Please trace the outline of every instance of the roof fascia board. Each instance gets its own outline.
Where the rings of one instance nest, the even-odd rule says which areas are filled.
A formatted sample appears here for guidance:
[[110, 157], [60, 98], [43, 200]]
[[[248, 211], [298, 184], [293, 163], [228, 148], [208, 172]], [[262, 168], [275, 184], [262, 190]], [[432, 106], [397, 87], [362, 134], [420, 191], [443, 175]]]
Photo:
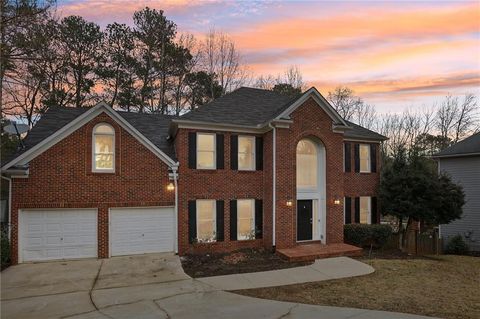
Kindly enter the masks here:
[[350, 138], [344, 137], [344, 141], [353, 142], [368, 143], [372, 143], [379, 144], [383, 142], [383, 140], [372, 139], [360, 138]]
[[81, 115], [24, 153], [14, 159], [2, 167], [3, 171], [14, 165], [24, 165], [48, 149], [62, 140], [97, 116], [104, 112], [115, 120], [125, 129], [169, 166], [177, 166], [179, 165], [164, 153], [130, 124], [122, 117], [104, 102], [100, 102], [94, 107]]
[[480, 152], [475, 152], [471, 153], [461, 153], [457, 154], [441, 155], [436, 155], [432, 156], [432, 158], [436, 158], [440, 159], [445, 158], [465, 157], [474, 156], [480, 156]]
[[275, 118], [278, 119], [285, 118], [290, 116], [290, 114], [294, 111], [306, 101], [311, 96], [319, 106], [334, 120], [338, 121], [342, 125], [348, 127], [348, 125], [340, 115], [335, 110], [321, 94], [313, 87], [308, 90], [296, 101], [284, 111], [279, 115]]
[[217, 131], [225, 131], [247, 133], [264, 133], [270, 129], [270, 128], [263, 126], [249, 126], [228, 124], [193, 121], [183, 120], [172, 120], [172, 122], [176, 127], [174, 133], [180, 128], [189, 129], [197, 129]]

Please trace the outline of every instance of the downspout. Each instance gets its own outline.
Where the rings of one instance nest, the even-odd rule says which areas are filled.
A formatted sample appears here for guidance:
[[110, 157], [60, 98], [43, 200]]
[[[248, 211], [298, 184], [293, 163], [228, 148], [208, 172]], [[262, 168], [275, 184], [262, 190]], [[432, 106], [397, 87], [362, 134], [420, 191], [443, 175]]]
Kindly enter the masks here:
[[272, 202], [273, 200], [272, 207], [272, 246], [275, 247], [276, 245], [276, 191], [276, 127], [271, 124], [268, 125], [273, 129], [273, 153], [272, 158], [273, 156], [272, 165], [273, 172], [272, 177], [273, 181], [272, 190]]
[[173, 176], [175, 193], [175, 200], [174, 213], [175, 217], [174, 218], [175, 236], [175, 240], [174, 249], [175, 253], [178, 253], [178, 182], [177, 167], [172, 167]]
[[11, 210], [12, 204], [11, 206], [12, 196], [12, 182], [11, 178], [6, 177], [2, 175], [1, 178], [7, 180], [9, 183], [9, 189], [8, 208], [8, 239], [10, 243], [11, 237]]

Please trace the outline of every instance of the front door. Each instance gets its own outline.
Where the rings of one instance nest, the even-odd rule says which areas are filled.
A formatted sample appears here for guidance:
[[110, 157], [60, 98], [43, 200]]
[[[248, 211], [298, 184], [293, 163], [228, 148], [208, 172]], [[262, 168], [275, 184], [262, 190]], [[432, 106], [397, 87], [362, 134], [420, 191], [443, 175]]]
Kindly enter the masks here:
[[312, 223], [313, 215], [312, 200], [297, 200], [297, 241], [312, 240]]

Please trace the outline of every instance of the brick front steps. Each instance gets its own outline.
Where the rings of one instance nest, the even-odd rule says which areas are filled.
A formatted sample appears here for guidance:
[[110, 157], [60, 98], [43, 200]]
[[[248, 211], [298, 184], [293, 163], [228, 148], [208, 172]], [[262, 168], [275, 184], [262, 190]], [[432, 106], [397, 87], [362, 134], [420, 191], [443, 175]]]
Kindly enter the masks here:
[[316, 259], [343, 256], [350, 256], [348, 257], [361, 256], [362, 254], [362, 248], [342, 243], [334, 244], [329, 244], [325, 245], [318, 243], [313, 243], [311, 244], [300, 244], [296, 247], [283, 249], [278, 249], [277, 252], [281, 257], [289, 261], [295, 262], [302, 261], [312, 261]]

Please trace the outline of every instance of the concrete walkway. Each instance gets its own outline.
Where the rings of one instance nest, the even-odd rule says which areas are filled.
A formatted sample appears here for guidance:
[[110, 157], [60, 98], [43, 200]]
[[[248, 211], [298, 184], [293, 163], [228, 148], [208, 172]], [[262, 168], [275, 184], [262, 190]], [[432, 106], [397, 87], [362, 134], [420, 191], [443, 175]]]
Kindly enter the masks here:
[[[356, 309], [318, 306], [259, 299], [243, 296], [220, 290], [219, 287], [188, 277], [183, 271], [178, 257], [167, 253], [125, 257], [118, 257], [102, 260], [67, 261], [13, 266], [2, 272], [1, 299], [1, 318], [43, 319], [41, 318], [110, 319], [136, 318], [140, 319], [161, 318], [181, 319], [186, 318], [212, 319], [219, 318], [269, 318], [362, 319], [373, 318], [418, 319], [427, 317], [396, 313]], [[345, 258], [330, 260], [323, 260], [310, 267], [311, 279], [343, 278], [353, 266], [362, 268], [365, 264]], [[306, 276], [297, 275], [297, 280], [306, 280]], [[272, 284], [275, 278], [271, 278], [263, 284]], [[367, 273], [372, 270], [364, 268]]]
[[321, 259], [317, 260], [311, 265], [299, 267], [253, 273], [237, 274], [199, 278], [197, 280], [208, 285], [217, 290], [236, 290], [289, 285], [301, 283], [321, 281], [349, 277], [365, 275], [375, 271], [371, 266], [347, 257], [334, 257], [336, 258]]

